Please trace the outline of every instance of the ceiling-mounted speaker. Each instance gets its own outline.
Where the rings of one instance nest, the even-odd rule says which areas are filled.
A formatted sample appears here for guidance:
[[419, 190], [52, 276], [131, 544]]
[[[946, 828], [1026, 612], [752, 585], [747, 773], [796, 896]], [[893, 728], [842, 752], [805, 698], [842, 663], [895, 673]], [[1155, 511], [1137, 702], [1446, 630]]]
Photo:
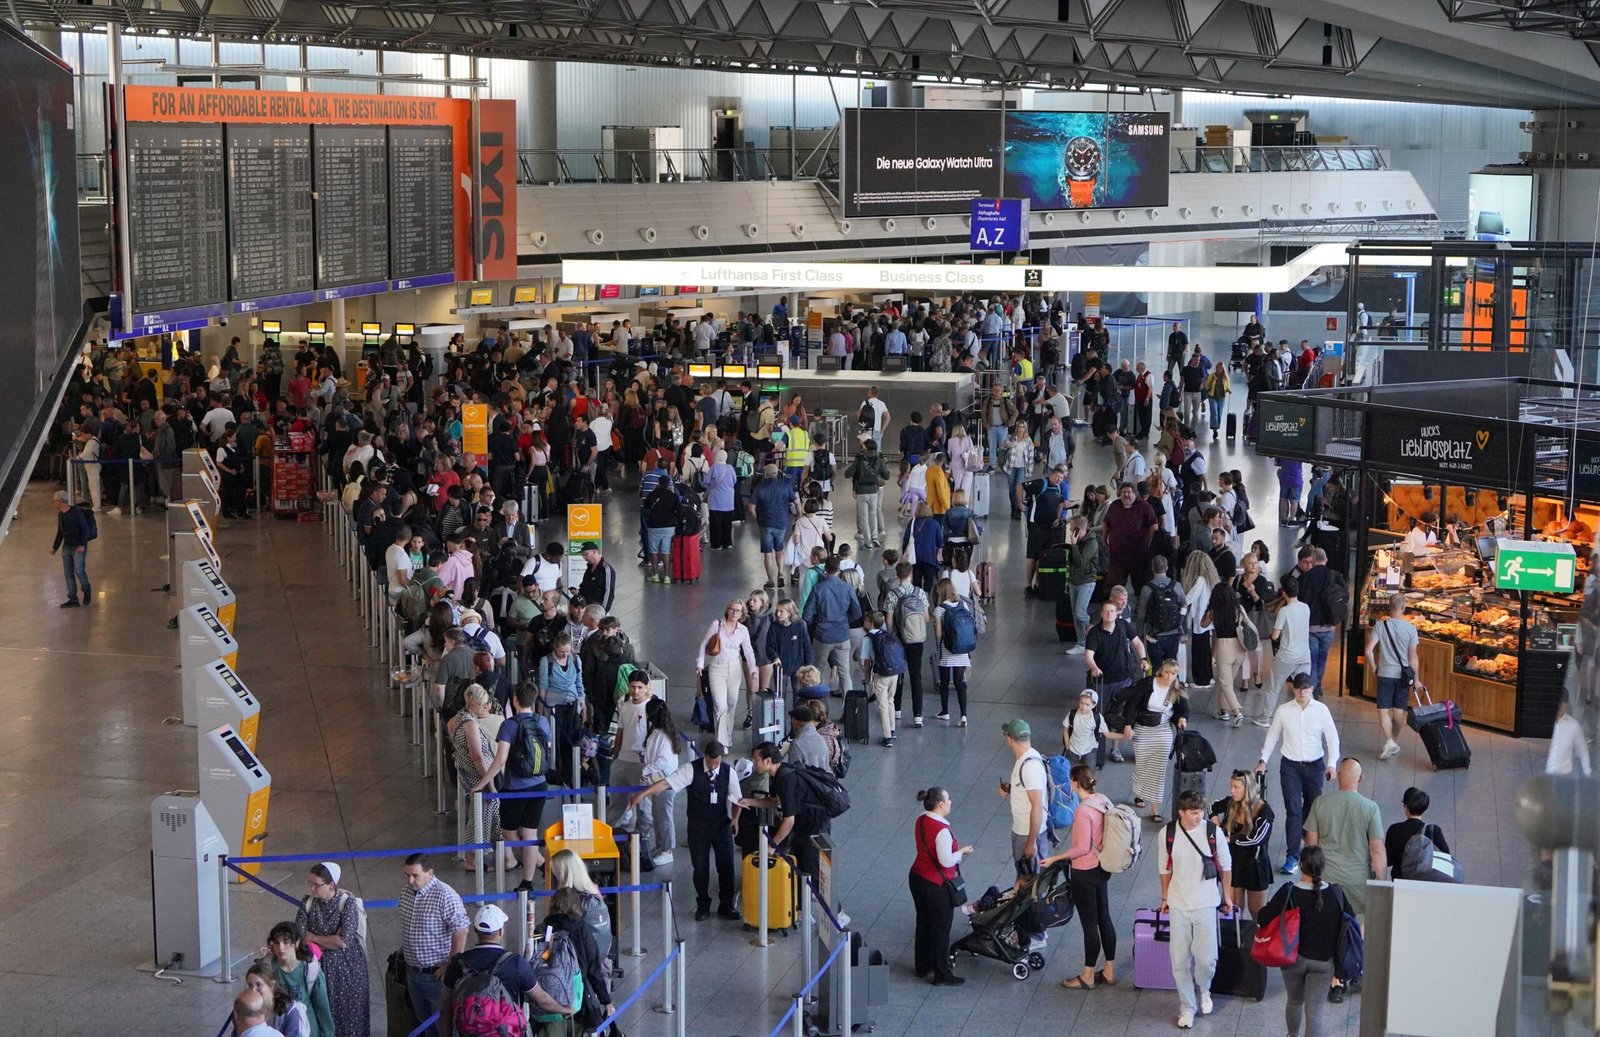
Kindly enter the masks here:
[[1122, 222], [1126, 220], [1127, 216], [1127, 210], [1119, 209], [1115, 213], [1115, 218], [1118, 222]]
[[1079, 212], [1080, 223], [1089, 224], [1091, 220], [1091, 213], [1086, 210]]
[[1284, 206], [1280, 203], [1275, 203], [1271, 206], [1271, 210], [1274, 216], [1281, 216], [1284, 211]]
[[1054, 225], [1056, 218], [1055, 212], [1045, 212], [1042, 216], [1042, 221], [1045, 225], [1050, 226]]
[[1180, 207], [1178, 211], [1181, 218], [1186, 220], [1192, 218], [1192, 209], [1189, 207]]
[[938, 221], [936, 217], [932, 216], [928, 216], [924, 218], [923, 223], [925, 229], [931, 231], [936, 229], [938, 225]]
[[1304, 215], [1310, 215], [1313, 210], [1313, 206], [1309, 203], [1302, 203], [1301, 210]]
[[1356, 208], [1358, 212], [1366, 212], [1368, 207], [1366, 202], [1364, 200], [1356, 201]]
[[1152, 207], [1147, 209], [1147, 217], [1151, 220], [1155, 220], [1159, 219], [1161, 214], [1160, 209]]
[[745, 225], [745, 232], [747, 236], [752, 239], [757, 238], [760, 233], [759, 225], [753, 223]]
[[653, 227], [645, 227], [640, 230], [640, 235], [645, 242], [650, 243], [654, 243], [657, 239], [657, 230]]
[[806, 230], [806, 225], [803, 223], [797, 223], [792, 225], [792, 232], [795, 237], [804, 237]]
[[1242, 208], [1242, 212], [1246, 217], [1253, 216], [1256, 210], [1254, 206], [1250, 204], [1245, 204]]
[[710, 228], [706, 225], [702, 224], [696, 226], [693, 230], [694, 235], [698, 240], [705, 241], [710, 237]]
[[1223, 207], [1219, 205], [1214, 205], [1211, 210], [1214, 218], [1220, 218], [1224, 213]]
[[542, 249], [546, 247], [548, 243], [548, 237], [546, 233], [541, 231], [535, 231], [530, 234], [530, 238], [535, 247]]
[[894, 232], [897, 228], [898, 224], [895, 218], [891, 217], [883, 220], [882, 225], [883, 230], [887, 232]]
[[841, 235], [847, 236], [851, 234], [853, 227], [852, 223], [847, 220], [845, 221], [841, 221], [838, 225], [838, 229]]
[[606, 238], [603, 230], [596, 228], [588, 231], [586, 235], [591, 244], [598, 245], [602, 244]]

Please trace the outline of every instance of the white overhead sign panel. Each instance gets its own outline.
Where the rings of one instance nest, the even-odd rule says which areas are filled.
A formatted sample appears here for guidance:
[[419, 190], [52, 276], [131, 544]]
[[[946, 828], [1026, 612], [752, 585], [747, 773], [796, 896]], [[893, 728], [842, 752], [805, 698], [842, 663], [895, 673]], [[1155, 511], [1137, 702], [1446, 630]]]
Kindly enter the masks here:
[[1264, 294], [1285, 292], [1320, 267], [1347, 263], [1346, 243], [1326, 243], [1312, 247], [1286, 265], [1261, 267], [1085, 266], [962, 265], [848, 262], [748, 262], [711, 257], [685, 260], [564, 260], [562, 281], [579, 284], [694, 284], [706, 287], [743, 287], [796, 290], [817, 289], [921, 289], [925, 290], [1190, 292]]

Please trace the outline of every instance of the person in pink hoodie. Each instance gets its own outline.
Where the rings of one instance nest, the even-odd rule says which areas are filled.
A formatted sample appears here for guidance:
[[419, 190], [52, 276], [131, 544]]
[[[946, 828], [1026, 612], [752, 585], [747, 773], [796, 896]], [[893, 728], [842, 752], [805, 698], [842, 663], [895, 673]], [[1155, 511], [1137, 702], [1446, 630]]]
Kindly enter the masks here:
[[[1070, 861], [1072, 897], [1084, 933], [1085, 961], [1081, 974], [1061, 980], [1060, 986], [1072, 990], [1091, 990], [1096, 984], [1115, 985], [1116, 932], [1111, 919], [1108, 895], [1109, 874], [1099, 865], [1098, 848], [1103, 842], [1104, 816], [1112, 807], [1110, 800], [1096, 791], [1097, 779], [1093, 768], [1080, 764], [1072, 768], [1070, 774], [1071, 790], [1080, 800], [1072, 826], [1071, 844], [1064, 851], [1040, 861], [1040, 870], [1062, 860]], [[1104, 969], [1095, 969], [1103, 953]]]

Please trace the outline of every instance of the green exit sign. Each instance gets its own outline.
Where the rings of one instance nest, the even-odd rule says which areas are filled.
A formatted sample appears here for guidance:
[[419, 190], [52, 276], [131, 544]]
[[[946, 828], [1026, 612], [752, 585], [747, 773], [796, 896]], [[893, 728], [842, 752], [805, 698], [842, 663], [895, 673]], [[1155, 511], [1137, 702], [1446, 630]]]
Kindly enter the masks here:
[[1575, 588], [1576, 566], [1575, 553], [1571, 544], [1501, 539], [1497, 542], [1495, 565], [1495, 581], [1497, 589], [1570, 594]]

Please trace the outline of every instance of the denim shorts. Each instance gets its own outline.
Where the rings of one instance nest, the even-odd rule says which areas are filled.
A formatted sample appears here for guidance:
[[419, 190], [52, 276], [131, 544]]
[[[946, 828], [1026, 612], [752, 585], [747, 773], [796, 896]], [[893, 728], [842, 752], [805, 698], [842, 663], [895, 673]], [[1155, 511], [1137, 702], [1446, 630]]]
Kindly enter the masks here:
[[765, 554], [773, 554], [780, 553], [783, 549], [786, 531], [782, 528], [766, 527], [762, 526], [761, 531], [761, 540], [760, 553]]
[[1409, 687], [1399, 677], [1391, 678], [1379, 676], [1376, 681], [1376, 704], [1378, 709], [1406, 709], [1409, 704]]
[[646, 527], [647, 552], [656, 555], [665, 555], [670, 553], [675, 532], [675, 527]]

